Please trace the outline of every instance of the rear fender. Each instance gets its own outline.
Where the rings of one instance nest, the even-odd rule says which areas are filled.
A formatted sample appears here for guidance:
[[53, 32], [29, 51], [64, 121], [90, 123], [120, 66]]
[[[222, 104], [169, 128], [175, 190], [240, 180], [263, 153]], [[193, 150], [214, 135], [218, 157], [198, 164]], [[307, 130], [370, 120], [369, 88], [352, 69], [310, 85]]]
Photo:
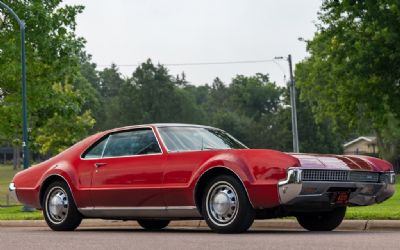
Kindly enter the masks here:
[[63, 180], [68, 186], [70, 190], [77, 207], [80, 207], [81, 202], [82, 198], [78, 189], [79, 183], [77, 176], [71, 167], [66, 163], [59, 163], [54, 166], [47, 171], [43, 176], [39, 184], [39, 199], [40, 201], [48, 185], [52, 182], [52, 179], [57, 180]]

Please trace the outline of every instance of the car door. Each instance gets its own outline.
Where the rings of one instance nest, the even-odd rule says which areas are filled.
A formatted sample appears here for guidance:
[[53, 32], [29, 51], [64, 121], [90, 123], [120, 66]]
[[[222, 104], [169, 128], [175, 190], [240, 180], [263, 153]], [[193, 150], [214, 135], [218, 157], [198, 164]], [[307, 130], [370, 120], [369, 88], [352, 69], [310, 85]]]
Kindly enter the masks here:
[[164, 184], [165, 188], [164, 197], [167, 206], [195, 206], [194, 199], [194, 190], [191, 189], [190, 184], [194, 175], [201, 165], [218, 153], [217, 151], [197, 151], [193, 152], [169, 152], [167, 163], [165, 166], [164, 179]]
[[[165, 157], [160, 147], [152, 129], [146, 127], [125, 131], [115, 132], [108, 135], [102, 139], [103, 141], [98, 143], [99, 148], [94, 147], [91, 152], [90, 149], [84, 156], [93, 167], [91, 189], [91, 198], [94, 207], [130, 207], [159, 206], [163, 208], [164, 204], [161, 189], [162, 180]], [[101, 157], [96, 157], [96, 150], [98, 155], [101, 150]]]
[[[168, 157], [166, 163], [165, 162], [163, 185], [165, 186], [164, 197], [167, 206], [180, 207], [195, 206], [193, 191], [190, 186], [192, 180], [194, 175], [205, 162], [221, 151], [217, 150], [202, 150], [203, 145], [203, 140], [201, 135], [197, 130], [190, 127], [165, 127], [157, 129], [164, 143], [168, 150]], [[185, 149], [189, 151], [180, 151]]]

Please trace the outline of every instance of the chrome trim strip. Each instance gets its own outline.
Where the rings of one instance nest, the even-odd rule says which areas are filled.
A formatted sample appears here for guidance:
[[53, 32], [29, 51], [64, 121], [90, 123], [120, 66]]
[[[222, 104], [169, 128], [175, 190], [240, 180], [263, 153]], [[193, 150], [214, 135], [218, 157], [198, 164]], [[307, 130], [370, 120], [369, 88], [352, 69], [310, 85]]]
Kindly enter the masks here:
[[197, 207], [195, 206], [147, 206], [139, 207], [141, 206], [133, 207], [111, 207], [103, 206], [99, 206], [97, 207], [88, 207], [78, 208], [81, 210], [126, 210], [158, 210], [156, 211], [165, 210], [178, 210], [176, 209], [185, 210], [190, 210], [197, 209]]
[[93, 158], [81, 159], [84, 160], [101, 160], [106, 159], [123, 158], [127, 158], [138, 157], [151, 156], [158, 155], [162, 155], [162, 153], [153, 153], [151, 154], [132, 155], [116, 156], [112, 156], [100, 158]]
[[167, 206], [167, 208], [166, 206], [167, 210], [171, 210], [182, 209], [197, 209], [197, 207], [195, 206]]
[[91, 207], [78, 208], [78, 211], [83, 215], [87, 217], [102, 218], [201, 218], [200, 214], [195, 206], [171, 206], [167, 207], [165, 206], [153, 207]]

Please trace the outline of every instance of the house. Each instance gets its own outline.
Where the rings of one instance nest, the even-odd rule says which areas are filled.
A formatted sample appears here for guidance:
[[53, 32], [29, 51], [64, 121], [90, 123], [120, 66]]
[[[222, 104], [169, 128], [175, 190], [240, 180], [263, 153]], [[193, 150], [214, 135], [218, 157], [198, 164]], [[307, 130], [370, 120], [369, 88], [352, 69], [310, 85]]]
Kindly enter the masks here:
[[11, 161], [12, 161], [13, 157], [13, 149], [9, 144], [5, 144], [1, 145], [0, 143], [0, 164], [6, 164], [6, 162]]
[[378, 154], [379, 150], [377, 146], [377, 141], [375, 136], [362, 136], [348, 142], [343, 145], [345, 154], [351, 154], [355, 155], [362, 154]]

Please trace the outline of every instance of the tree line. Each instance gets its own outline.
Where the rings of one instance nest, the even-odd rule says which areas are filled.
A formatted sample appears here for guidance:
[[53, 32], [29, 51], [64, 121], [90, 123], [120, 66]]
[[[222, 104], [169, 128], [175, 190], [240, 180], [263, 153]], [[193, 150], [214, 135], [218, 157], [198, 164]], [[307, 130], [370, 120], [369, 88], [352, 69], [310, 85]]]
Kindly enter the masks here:
[[[265, 72], [249, 76], [237, 75], [228, 82], [223, 82], [217, 77], [210, 83], [189, 83], [184, 73], [176, 76], [171, 74], [165, 66], [153, 63], [150, 59], [142, 63], [128, 76], [122, 76], [115, 64], [100, 71], [85, 51], [85, 40], [75, 34], [76, 16], [84, 10], [83, 6], [62, 5], [62, 0], [35, 1], [31, 0], [15, 0], [9, 4], [27, 24], [26, 42], [28, 69], [27, 73], [31, 151], [45, 155], [54, 155], [90, 134], [107, 129], [126, 125], [165, 122], [178, 122], [210, 125], [224, 129], [252, 148], [269, 148], [286, 151], [292, 151], [291, 117], [288, 88], [279, 86], [270, 80]], [[395, 160], [400, 151], [399, 108], [399, 57], [399, 5], [396, 1], [384, 0], [374, 1], [326, 0], [322, 3], [316, 35], [307, 42], [308, 57], [296, 65], [295, 78], [298, 89], [298, 123], [300, 147], [300, 152], [329, 153], [341, 153], [343, 142], [359, 135], [376, 134], [383, 158]], [[21, 109], [18, 26], [9, 14], [2, 12], [0, 20], [0, 141], [13, 144], [18, 156], [21, 143]]]
[[[96, 71], [96, 65], [87, 60], [82, 66], [82, 74], [86, 79], [90, 79], [90, 83], [95, 91], [95, 97], [86, 107], [91, 110], [96, 123], [92, 129], [92, 132], [134, 124], [157, 123], [169, 122], [205, 124], [224, 129], [252, 148], [269, 148], [286, 151], [292, 151], [292, 139], [291, 120], [288, 89], [284, 87], [280, 87], [270, 81], [268, 75], [259, 73], [252, 76], [237, 75], [227, 84], [216, 77], [212, 83], [203, 85], [194, 85], [187, 82], [184, 73], [176, 76], [171, 75], [166, 67], [160, 64], [154, 65], [150, 59], [138, 66], [131, 76], [126, 78], [122, 77], [115, 64], [110, 67], [100, 71]], [[299, 106], [299, 132], [301, 144], [301, 151], [320, 153], [341, 153], [342, 138], [331, 132], [329, 121], [316, 123], [308, 106], [301, 102]]]

